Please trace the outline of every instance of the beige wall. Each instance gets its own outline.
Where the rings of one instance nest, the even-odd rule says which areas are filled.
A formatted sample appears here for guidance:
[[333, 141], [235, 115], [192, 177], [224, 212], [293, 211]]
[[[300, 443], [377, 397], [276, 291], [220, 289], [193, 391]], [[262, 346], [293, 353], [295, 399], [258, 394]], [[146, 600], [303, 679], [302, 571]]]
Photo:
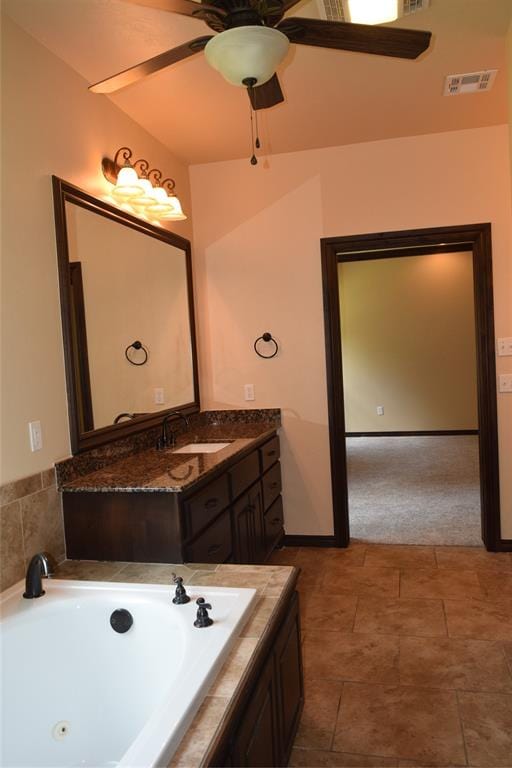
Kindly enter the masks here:
[[[287, 532], [301, 534], [331, 534], [332, 526], [322, 294], [319, 238], [329, 236], [481, 222], [492, 222], [496, 328], [498, 336], [512, 335], [512, 278], [508, 126], [504, 126], [415, 137], [272, 156], [254, 167], [246, 160], [191, 167], [194, 213], [194, 240], [198, 277], [199, 319], [202, 344], [202, 397], [204, 407], [244, 406], [243, 383], [255, 384], [256, 406], [281, 406], [283, 410], [283, 470]], [[512, 395], [500, 394], [498, 399], [503, 535], [512, 538]], [[252, 349], [253, 340], [265, 330], [270, 330], [282, 344], [279, 356], [272, 360], [260, 360]], [[507, 358], [498, 358], [498, 372], [508, 370]]]
[[[86, 81], [4, 16], [2, 23], [2, 173], [3, 195], [2, 262], [2, 411], [2, 483], [41, 471], [69, 453], [69, 443], [51, 186], [51, 175], [55, 174], [99, 196], [105, 194], [109, 186], [102, 177], [100, 166], [102, 156], [111, 155], [122, 145], [131, 146], [137, 155], [144, 156], [174, 178], [185, 209], [190, 213], [190, 199], [187, 169], [160, 144], [105, 98], [88, 93]], [[37, 419], [42, 422], [44, 450], [30, 453], [27, 423]], [[189, 236], [191, 220], [172, 226], [180, 235]]]
[[[347, 432], [477, 429], [475, 320], [474, 313], [472, 252], [425, 255], [349, 262], [338, 265], [342, 331], [344, 400]], [[377, 405], [384, 406], [384, 415], [377, 415]]]

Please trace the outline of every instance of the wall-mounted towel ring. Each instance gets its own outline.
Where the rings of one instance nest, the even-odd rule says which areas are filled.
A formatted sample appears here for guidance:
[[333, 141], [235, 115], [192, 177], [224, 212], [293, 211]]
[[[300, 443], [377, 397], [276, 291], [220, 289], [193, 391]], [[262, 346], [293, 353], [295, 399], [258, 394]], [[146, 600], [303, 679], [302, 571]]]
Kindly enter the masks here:
[[[274, 358], [277, 354], [279, 349], [278, 345], [276, 341], [272, 336], [270, 332], [265, 332], [259, 337], [258, 337], [254, 343], [254, 349], [257, 354], [261, 357], [267, 359]], [[274, 344], [274, 348], [271, 354], [262, 354], [258, 348], [258, 343], [261, 341]]]
[[[125, 356], [128, 361], [133, 365], [140, 366], [144, 365], [148, 359], [148, 352], [141, 341], [137, 340], [132, 343], [128, 345], [125, 351]], [[138, 362], [130, 358], [129, 354], [129, 350], [133, 348], [133, 349], [137, 350], [143, 350], [144, 355], [144, 359]]]

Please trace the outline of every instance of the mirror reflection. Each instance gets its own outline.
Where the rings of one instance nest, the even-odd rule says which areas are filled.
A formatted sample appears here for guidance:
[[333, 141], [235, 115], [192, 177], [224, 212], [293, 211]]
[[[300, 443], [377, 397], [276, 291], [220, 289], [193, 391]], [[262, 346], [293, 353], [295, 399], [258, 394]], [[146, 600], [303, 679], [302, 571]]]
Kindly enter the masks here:
[[66, 202], [65, 208], [71, 287], [72, 330], [82, 407], [80, 415], [82, 431], [97, 429], [142, 414], [160, 411], [190, 403], [194, 400], [192, 349], [189, 314], [186, 254], [183, 250], [70, 202]]

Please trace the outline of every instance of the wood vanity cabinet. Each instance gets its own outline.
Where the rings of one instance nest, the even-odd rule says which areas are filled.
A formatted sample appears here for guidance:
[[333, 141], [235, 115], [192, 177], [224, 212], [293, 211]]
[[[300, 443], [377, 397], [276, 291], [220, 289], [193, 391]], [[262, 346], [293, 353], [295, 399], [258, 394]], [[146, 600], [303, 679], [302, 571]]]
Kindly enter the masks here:
[[280, 463], [279, 436], [256, 443], [250, 452], [235, 457], [218, 472], [181, 493], [135, 491], [63, 493], [63, 501], [67, 556], [71, 559], [113, 560], [147, 562], [264, 563], [284, 533]]
[[287, 766], [302, 711], [304, 699], [298, 595], [294, 592], [274, 637], [270, 639], [267, 650], [255, 665], [251, 677], [254, 683], [248, 685], [241, 701], [236, 703], [235, 711], [219, 741], [214, 747], [207, 765], [222, 766], [236, 766], [240, 768], [268, 768], [274, 766]]

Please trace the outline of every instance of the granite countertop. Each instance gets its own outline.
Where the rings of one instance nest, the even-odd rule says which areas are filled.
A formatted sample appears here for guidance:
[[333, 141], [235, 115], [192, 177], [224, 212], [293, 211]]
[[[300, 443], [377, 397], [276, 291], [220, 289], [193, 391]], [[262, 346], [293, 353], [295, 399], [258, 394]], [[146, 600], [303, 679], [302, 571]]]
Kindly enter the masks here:
[[184, 583], [204, 586], [247, 587], [257, 589], [258, 599], [250, 616], [240, 633], [230, 654], [204, 700], [195, 718], [171, 761], [169, 768], [181, 767], [194, 768], [205, 764], [212, 741], [224, 722], [232, 700], [243, 686], [252, 661], [263, 643], [274, 615], [278, 612], [282, 601], [295, 586], [298, 571], [295, 567], [273, 565], [269, 566], [240, 565], [190, 564], [184, 565], [80, 561], [66, 561], [57, 568], [55, 578], [93, 580], [117, 582], [169, 584], [172, 595], [172, 573], [183, 576]]
[[[201, 425], [179, 436], [176, 446], [162, 451], [151, 448], [120, 459], [101, 468], [67, 482], [61, 484], [59, 489], [65, 492], [180, 492], [217, 470], [239, 453], [251, 447], [254, 443], [275, 433], [277, 424], [270, 422], [258, 423], [228, 423]], [[175, 454], [173, 450], [191, 442], [218, 442], [230, 442], [229, 446], [214, 453], [192, 454]]]

